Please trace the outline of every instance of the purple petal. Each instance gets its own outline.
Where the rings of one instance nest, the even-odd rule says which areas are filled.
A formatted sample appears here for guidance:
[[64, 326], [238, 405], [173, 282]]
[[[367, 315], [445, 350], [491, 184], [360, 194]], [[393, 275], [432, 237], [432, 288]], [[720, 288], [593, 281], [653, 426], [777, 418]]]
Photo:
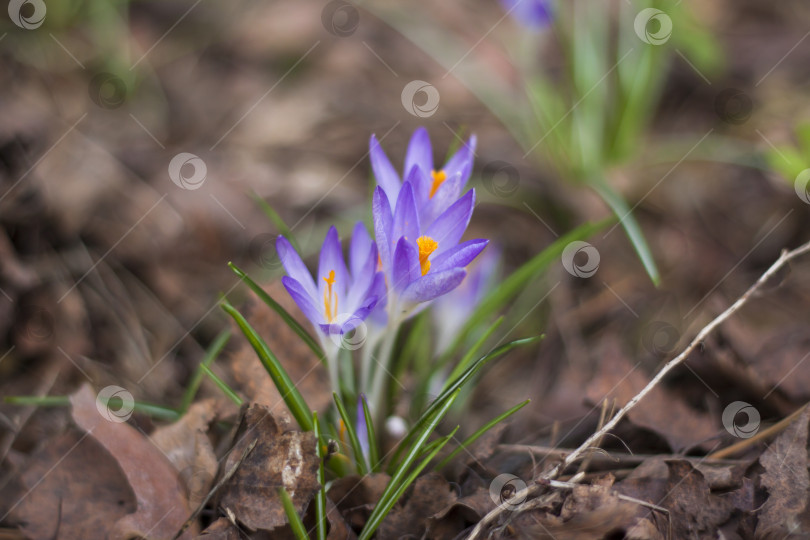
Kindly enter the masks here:
[[374, 275], [371, 286], [370, 286], [367, 294], [378, 298], [378, 305], [385, 305], [387, 299], [385, 278], [383, 272], [378, 272]]
[[[406, 183], [410, 183], [413, 189], [415, 203], [417, 208], [421, 210], [426, 207], [430, 199], [429, 194], [431, 187], [432, 181], [421, 167], [413, 166], [406, 177]], [[420, 217], [420, 223], [422, 221]]]
[[430, 139], [427, 130], [423, 127], [419, 127], [413, 134], [410, 140], [406, 154], [403, 172], [408, 173], [414, 166], [418, 166], [428, 175], [433, 168], [433, 159]]
[[320, 255], [318, 273], [319, 297], [323, 295], [326, 283], [323, 278], [327, 278], [332, 270], [334, 270], [336, 282], [333, 288], [340, 298], [349, 286], [349, 276], [346, 268], [338, 235], [336, 228], [333, 225], [328, 231], [323, 244]]
[[396, 239], [391, 237], [393, 225], [393, 219], [390, 205], [387, 196], [382, 188], [378, 187], [374, 191], [372, 209], [376, 241], [381, 261], [386, 272], [390, 278], [391, 260], [392, 256], [391, 252], [394, 246]]
[[282, 283], [289, 294], [307, 318], [315, 325], [319, 325], [324, 318], [320, 311], [316, 308], [313, 302], [314, 298], [308, 294], [303, 286], [297, 280], [285, 275], [282, 279]]
[[315, 298], [318, 290], [309, 271], [306, 267], [298, 254], [288, 240], [282, 236], [278, 236], [276, 243], [276, 249], [280, 259], [288, 275], [301, 284], [308, 295]]
[[400, 238], [404, 238], [410, 242], [415, 243], [420, 231], [419, 219], [412, 186], [409, 182], [405, 182], [400, 192], [396, 205], [393, 218], [393, 229], [392, 240], [399, 241]]
[[438, 248], [436, 256], [451, 248], [457, 244], [463, 235], [469, 223], [473, 210], [475, 197], [474, 190], [470, 190], [461, 198], [452, 205], [437, 218], [427, 229], [426, 235], [434, 239], [438, 244]]
[[367, 253], [366, 260], [362, 263], [362, 267], [353, 273], [351, 286], [347, 293], [346, 300], [346, 307], [350, 310], [362, 302], [364, 296], [369, 295], [368, 291], [371, 289], [377, 266], [377, 249], [372, 243], [370, 249]]
[[370, 236], [365, 226], [362, 222], [358, 222], [354, 228], [350, 245], [350, 269], [352, 274], [352, 278], [356, 280], [358, 275], [362, 269], [368, 257], [373, 244]]
[[448, 177], [437, 190], [434, 195], [425, 206], [425, 218], [423, 221], [423, 226], [429, 226], [440, 215], [456, 201], [458, 200], [463, 186], [462, 175], [457, 173]]
[[370, 158], [373, 171], [377, 182], [385, 191], [390, 200], [396, 201], [400, 188], [400, 181], [399, 176], [385, 153], [382, 149], [375, 135], [372, 135], [370, 139]]
[[501, 251], [497, 244], [489, 247], [470, 271], [467, 281], [470, 293], [475, 303], [481, 300], [491, 287], [497, 275], [501, 256]]
[[477, 143], [477, 137], [473, 134], [466, 144], [465, 142], [447, 162], [443, 168], [448, 178], [456, 174], [461, 174], [462, 180], [461, 187], [467, 182], [472, 171], [472, 164], [475, 150]]
[[332, 323], [322, 323], [318, 325], [323, 332], [329, 334], [345, 334], [352, 331], [362, 324], [376, 304], [377, 298], [371, 298], [366, 305], [345, 316]]
[[435, 257], [431, 261], [431, 270], [439, 272], [453, 268], [462, 268], [466, 266], [481, 253], [488, 243], [488, 240], [480, 239], [466, 241], [456, 246]]
[[413, 245], [404, 238], [400, 238], [395, 251], [393, 263], [393, 281], [392, 288], [397, 291], [401, 291], [407, 287], [411, 282], [417, 279], [421, 276], [421, 272], [417, 250]]
[[441, 272], [431, 272], [421, 277], [412, 283], [402, 292], [400, 296], [402, 300], [408, 303], [419, 303], [431, 300], [448, 292], [457, 287], [462, 282], [467, 272], [459, 267]]

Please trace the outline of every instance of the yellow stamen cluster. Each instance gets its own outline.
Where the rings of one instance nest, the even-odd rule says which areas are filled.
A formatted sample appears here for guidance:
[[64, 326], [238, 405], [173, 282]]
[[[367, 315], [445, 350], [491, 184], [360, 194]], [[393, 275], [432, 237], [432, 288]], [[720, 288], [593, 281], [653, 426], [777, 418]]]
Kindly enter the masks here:
[[324, 302], [325, 312], [327, 320], [330, 324], [334, 322], [337, 317], [338, 311], [338, 300], [337, 291], [333, 292], [333, 285], [336, 281], [334, 270], [330, 270], [328, 277], [321, 278], [327, 283], [327, 289], [324, 290]]
[[434, 171], [431, 171], [432, 183], [431, 188], [429, 194], [429, 198], [432, 198], [441, 185], [444, 183], [447, 178], [447, 176], [444, 170]]
[[425, 275], [430, 269], [431, 263], [428, 259], [431, 254], [438, 248], [438, 244], [434, 239], [427, 236], [422, 236], [417, 239], [417, 244], [419, 252], [419, 259], [422, 275]]

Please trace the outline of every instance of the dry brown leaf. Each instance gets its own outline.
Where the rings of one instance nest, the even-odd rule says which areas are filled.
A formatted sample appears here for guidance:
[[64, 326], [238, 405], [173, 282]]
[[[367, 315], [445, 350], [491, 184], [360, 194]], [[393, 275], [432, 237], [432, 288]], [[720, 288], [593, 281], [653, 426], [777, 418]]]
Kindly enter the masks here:
[[[309, 407], [318, 411], [325, 411], [333, 403], [326, 370], [314, 354], [277, 314], [264, 303], [253, 298], [243, 311], [247, 319], [275, 354], [304, 398]], [[289, 412], [280, 394], [253, 349], [237, 329], [235, 334], [240, 344], [230, 357], [228, 366], [236, 383], [236, 388], [244, 393], [250, 401], [265, 405], [276, 415], [282, 414], [289, 418]], [[300, 312], [279, 281], [265, 286], [265, 290], [306, 328], [310, 327], [309, 323], [300, 316]]]
[[810, 400], [810, 364], [803, 361], [810, 346], [810, 339], [806, 331], [806, 325], [799, 323], [786, 327], [781, 327], [763, 337], [762, 329], [755, 329], [739, 319], [736, 324], [728, 325], [724, 330], [734, 346], [735, 351], [747, 362], [746, 368], [752, 371], [769, 394], [775, 387], [796, 403], [804, 403]]
[[358, 538], [354, 532], [349, 526], [332, 500], [327, 497], [326, 501], [327, 513], [327, 517], [329, 528], [327, 535], [327, 540], [352, 540]]
[[350, 475], [334, 480], [327, 493], [327, 497], [334, 503], [348, 524], [354, 529], [358, 530], [363, 527], [390, 480], [388, 474], [377, 473], [366, 476]]
[[190, 508], [197, 508], [208, 493], [216, 475], [218, 464], [213, 448], [207, 434], [209, 425], [217, 413], [215, 409], [216, 400], [205, 400], [192, 405], [182, 418], [172, 424], [157, 428], [150, 436], [151, 440], [166, 456], [173, 464], [186, 488]]
[[457, 537], [461, 531], [474, 524], [495, 507], [495, 503], [491, 497], [488, 489], [480, 488], [477, 492], [459, 499], [444, 508], [430, 518], [429, 531], [431, 537], [440, 540], [450, 540]]
[[[137, 430], [125, 423], [107, 420], [99, 412], [96, 405], [96, 395], [87, 384], [70, 397], [73, 418], [80, 428], [92, 435], [117, 461], [135, 495], [138, 509], [115, 522], [108, 536], [111, 540], [126, 539], [139, 536], [157, 539], [172, 538], [189, 516], [190, 512], [183, 488], [172, 465], [164, 455]], [[187, 532], [180, 538], [191, 538], [191, 532]]]
[[801, 518], [800, 514], [804, 513], [808, 503], [808, 489], [810, 482], [808, 471], [807, 443], [808, 439], [808, 422], [810, 418], [810, 406], [780, 434], [758, 460], [765, 470], [761, 477], [761, 484], [768, 492], [768, 497], [759, 514], [756, 534], [757, 538], [784, 538], [794, 534], [808, 535], [807, 524]]
[[50, 540], [54, 538], [105, 538], [116, 521], [136, 510], [135, 497], [115, 459], [93, 438], [84, 433], [73, 429], [52, 440], [31, 456], [26, 469], [18, 479], [16, 490], [5, 489], [5, 496], [14, 507], [9, 522], [20, 524], [25, 535], [32, 540]]
[[259, 404], [244, 405], [241, 419], [234, 437], [234, 444], [223, 470], [229, 471], [241, 457], [244, 448], [256, 440], [256, 444], [227, 483], [221, 488], [219, 506], [232, 512], [238, 521], [253, 530], [272, 530], [288, 523], [278, 492], [279, 488], [284, 487], [289, 495], [299, 515], [303, 513], [320, 487], [316, 477], [319, 462], [314, 434], [310, 432], [291, 431], [281, 432], [267, 407]]
[[520, 538], [539, 538], [553, 540], [601, 540], [612, 535], [621, 534], [635, 519], [636, 505], [622, 500], [608, 488], [600, 486], [578, 486], [566, 495], [560, 515], [534, 510], [520, 515], [514, 526]]
[[240, 540], [241, 536], [239, 530], [225, 518], [221, 517], [212, 523], [200, 534], [199, 538], [207, 540]]
[[637, 518], [629, 528], [625, 532], [625, 540], [662, 540], [666, 537], [661, 533], [653, 522], [648, 519], [642, 518]]
[[445, 478], [437, 473], [432, 472], [417, 479], [412, 487], [411, 493], [404, 504], [401, 499], [384, 519], [377, 533], [378, 538], [382, 540], [409, 537], [419, 538], [425, 533], [428, 518], [435, 514], [437, 508], [444, 508], [453, 503], [457, 498], [455, 492]]
[[[706, 413], [692, 409], [675, 393], [659, 385], [654, 388], [639, 404], [628, 413], [628, 418], [633, 424], [653, 431], [665, 439], [674, 451], [693, 447], [715, 436], [717, 432], [716, 422]], [[605, 353], [599, 363], [599, 370], [587, 388], [586, 395], [591, 403], [599, 403], [606, 399], [611, 400], [616, 399], [618, 407], [627, 404], [650, 380], [640, 366], [631, 364], [619, 350], [617, 344], [611, 343], [606, 346]]]
[[[577, 486], [563, 504], [560, 516], [564, 521], [565, 527], [561, 533], [565, 534], [569, 531], [580, 532], [584, 535], [591, 534], [599, 538], [608, 535], [610, 531], [619, 531], [625, 528], [633, 521], [636, 511], [636, 505], [618, 498], [617, 494], [608, 487], [597, 485]], [[554, 534], [559, 537], [558, 533]]]
[[716, 538], [716, 531], [719, 526], [727, 521], [732, 511], [732, 506], [729, 501], [711, 493], [710, 489], [702, 473], [686, 460], [666, 460], [669, 471], [666, 496], [660, 505], [670, 510], [674, 538], [701, 538], [712, 539]]

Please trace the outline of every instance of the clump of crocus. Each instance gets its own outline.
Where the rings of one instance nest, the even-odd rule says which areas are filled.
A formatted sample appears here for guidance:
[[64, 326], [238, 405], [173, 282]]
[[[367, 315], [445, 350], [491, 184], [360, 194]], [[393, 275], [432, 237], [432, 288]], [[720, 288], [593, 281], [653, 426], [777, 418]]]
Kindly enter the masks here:
[[[488, 241], [484, 239], [461, 241], [470, 221], [475, 204], [475, 190], [462, 191], [471, 174], [476, 140], [474, 135], [438, 169], [434, 168], [431, 144], [426, 130], [420, 127], [412, 136], [406, 155], [403, 182], [373, 135], [370, 142], [371, 161], [378, 185], [374, 192], [372, 209], [376, 245], [360, 223], [355, 227], [350, 248], [350, 269], [345, 265], [336, 229], [331, 227], [321, 250], [318, 271], [314, 280], [291, 244], [281, 236], [277, 242], [277, 251], [288, 275], [283, 278], [283, 284], [301, 310], [316, 328], [326, 356], [333, 388], [339, 392], [337, 353], [343, 335], [355, 330], [370, 316], [369, 326], [373, 328], [365, 342], [359, 391], [371, 393], [369, 405], [375, 415], [380, 413], [384, 381], [389, 369], [393, 344], [400, 324], [408, 317], [425, 308], [431, 302], [457, 288], [467, 276], [465, 267], [483, 251]], [[379, 341], [383, 341], [376, 356], [374, 350]]]

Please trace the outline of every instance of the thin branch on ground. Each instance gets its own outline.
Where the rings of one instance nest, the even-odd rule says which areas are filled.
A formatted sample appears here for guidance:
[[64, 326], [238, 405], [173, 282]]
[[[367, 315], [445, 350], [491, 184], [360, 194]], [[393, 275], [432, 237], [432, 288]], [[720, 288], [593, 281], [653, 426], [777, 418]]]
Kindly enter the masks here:
[[[590, 451], [606, 433], [614, 429], [623, 418], [645, 397], [655, 388], [668, 373], [685, 361], [688, 357], [708, 336], [731, 316], [743, 307], [748, 301], [768, 280], [774, 276], [790, 261], [810, 251], [810, 241], [793, 250], [783, 250], [780, 256], [771, 266], [752, 286], [729, 307], [704, 327], [680, 354], [668, 362], [664, 366], [640, 392], [635, 396], [609, 421], [577, 448], [568, 454], [556, 465], [541, 475], [535, 483], [514, 494], [514, 498], [525, 499], [545, 488], [568, 467]], [[510, 509], [503, 505], [495, 508], [482, 518], [468, 537], [468, 540], [479, 538], [487, 527]]]

